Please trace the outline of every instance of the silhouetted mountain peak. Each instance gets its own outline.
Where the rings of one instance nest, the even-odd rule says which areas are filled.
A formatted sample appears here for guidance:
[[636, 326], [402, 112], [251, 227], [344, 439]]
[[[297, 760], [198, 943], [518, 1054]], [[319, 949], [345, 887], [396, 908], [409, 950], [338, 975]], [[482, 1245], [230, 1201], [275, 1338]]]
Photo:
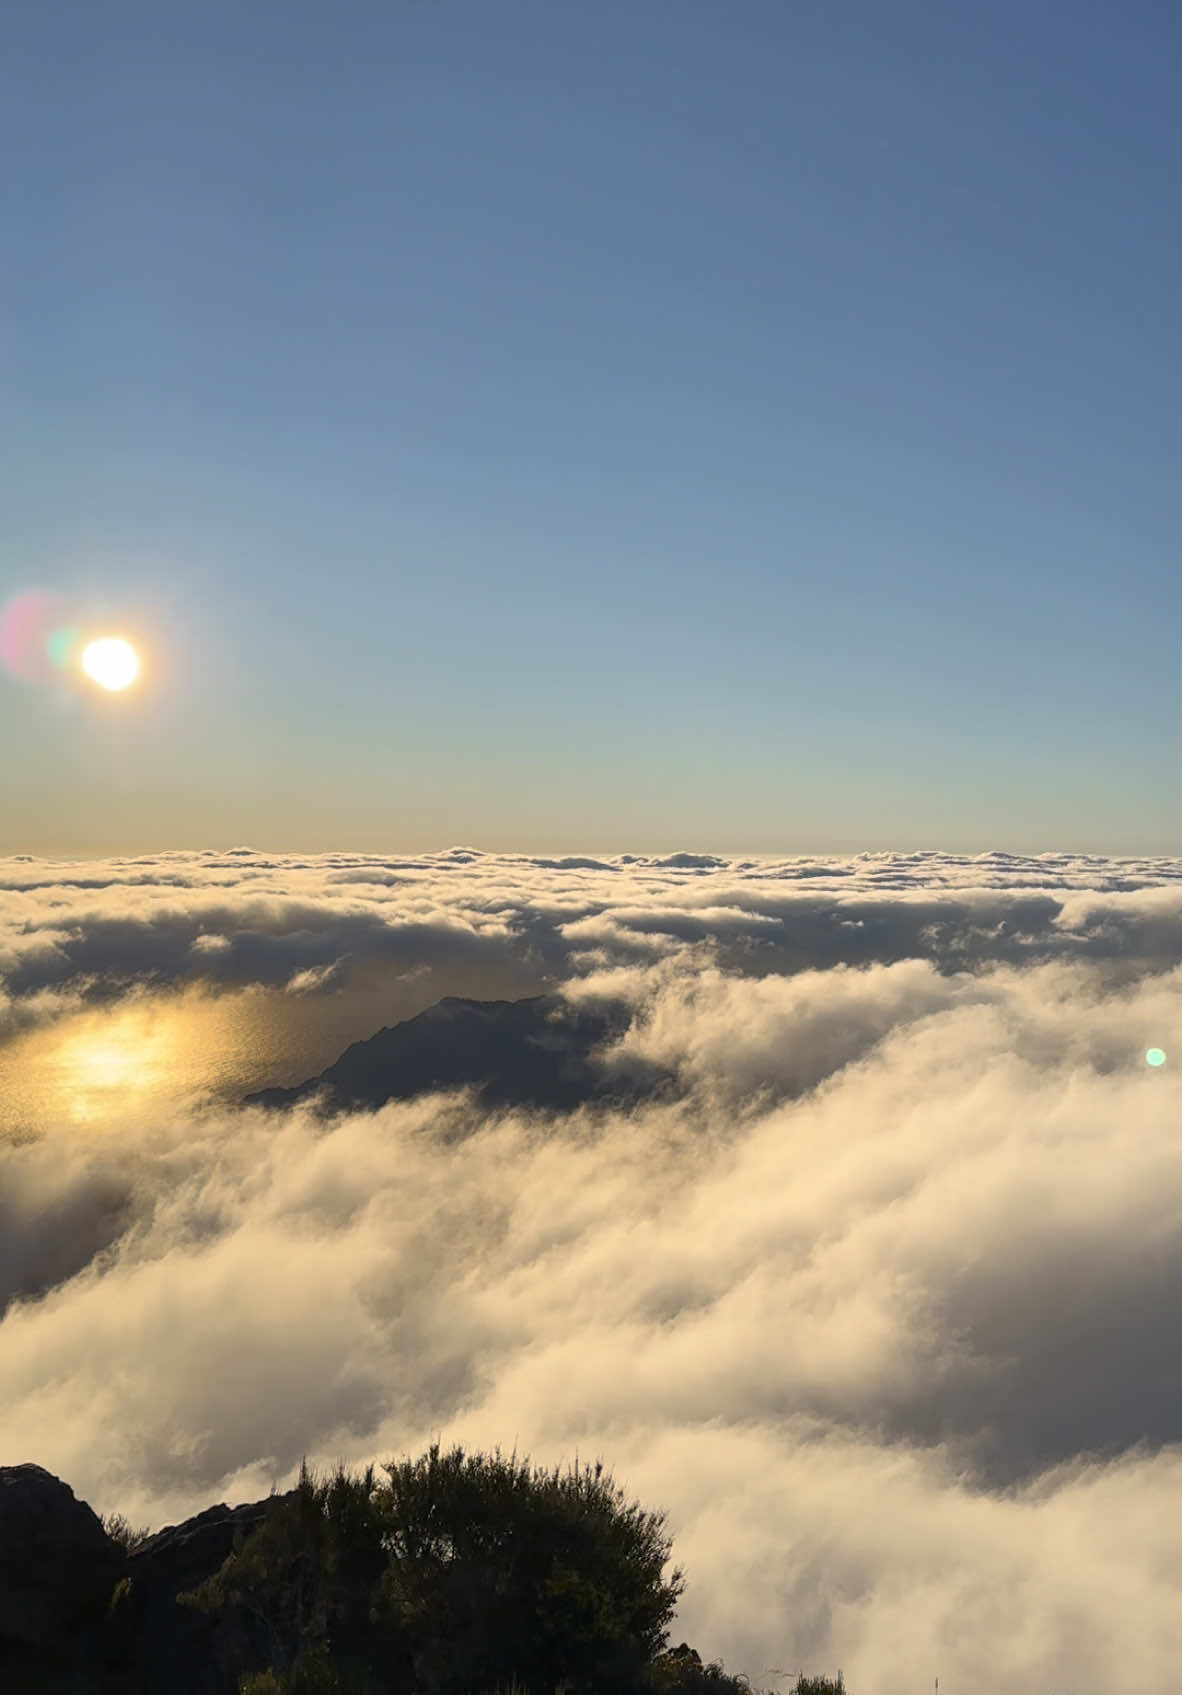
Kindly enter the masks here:
[[479, 1000], [449, 995], [413, 1017], [351, 1045], [334, 1064], [295, 1087], [263, 1090], [246, 1097], [249, 1103], [280, 1108], [316, 1096], [327, 1111], [369, 1108], [431, 1091], [474, 1087], [485, 1106], [522, 1105], [568, 1110], [594, 1100], [631, 1101], [669, 1082], [662, 1074], [633, 1072], [626, 1078], [608, 1071], [600, 1061], [600, 1050], [627, 1030], [630, 1015], [624, 1005], [582, 1007], [557, 995], [542, 994], [517, 1000]]

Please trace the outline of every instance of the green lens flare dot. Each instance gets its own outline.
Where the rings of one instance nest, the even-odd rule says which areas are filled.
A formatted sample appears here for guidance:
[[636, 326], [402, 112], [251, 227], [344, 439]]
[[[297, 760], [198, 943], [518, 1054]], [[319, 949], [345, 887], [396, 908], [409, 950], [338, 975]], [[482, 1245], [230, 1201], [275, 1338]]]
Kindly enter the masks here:
[[59, 669], [65, 669], [69, 662], [72, 651], [77, 643], [80, 633], [76, 627], [59, 627], [52, 632], [46, 642], [46, 651], [52, 663]]
[[1157, 1047], [1152, 1047], [1146, 1051], [1145, 1059], [1148, 1064], [1153, 1067], [1160, 1067], [1165, 1064], [1166, 1057], [1165, 1052], [1161, 1049]]

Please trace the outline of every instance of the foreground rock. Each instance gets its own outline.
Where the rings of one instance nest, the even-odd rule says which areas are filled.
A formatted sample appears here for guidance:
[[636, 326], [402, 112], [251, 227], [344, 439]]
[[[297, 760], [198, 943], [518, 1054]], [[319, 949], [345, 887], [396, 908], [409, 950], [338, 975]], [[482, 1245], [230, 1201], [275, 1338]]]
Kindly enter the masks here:
[[266, 1647], [256, 1641], [246, 1620], [217, 1621], [177, 1601], [178, 1595], [197, 1587], [213, 1574], [262, 1519], [275, 1498], [232, 1508], [220, 1503], [177, 1526], [166, 1527], [137, 1546], [125, 1563], [126, 1583], [113, 1610], [107, 1651], [111, 1666], [125, 1671], [129, 1691], [168, 1691], [168, 1695], [219, 1695], [237, 1682], [231, 1669], [257, 1648], [259, 1658]]
[[252, 1642], [244, 1620], [215, 1621], [177, 1602], [178, 1594], [206, 1580], [264, 1516], [271, 1500], [236, 1507], [213, 1506], [185, 1523], [156, 1532], [129, 1555], [107, 1535], [98, 1516], [66, 1484], [38, 1465], [0, 1466], [0, 1690], [5, 1695], [218, 1695], [235, 1685], [228, 1669]]
[[0, 1467], [0, 1674], [0, 1688], [10, 1691], [36, 1689], [45, 1695], [86, 1686], [77, 1680], [93, 1657], [104, 1623], [107, 1605], [124, 1566], [123, 1553], [107, 1535], [96, 1513], [64, 1483], [36, 1464]]

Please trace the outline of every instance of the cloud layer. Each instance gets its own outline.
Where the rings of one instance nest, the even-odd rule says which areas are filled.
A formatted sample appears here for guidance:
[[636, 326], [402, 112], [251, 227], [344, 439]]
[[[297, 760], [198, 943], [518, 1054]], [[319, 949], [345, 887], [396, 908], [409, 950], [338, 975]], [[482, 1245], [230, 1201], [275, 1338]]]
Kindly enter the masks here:
[[728, 860], [697, 854], [551, 859], [457, 850], [405, 859], [345, 854], [282, 858], [239, 849], [223, 854], [177, 852], [112, 862], [56, 862], [24, 857], [0, 861], [0, 971], [6, 988], [0, 1014], [11, 1023], [32, 1021], [82, 1000], [111, 998], [134, 985], [157, 987], [193, 982], [308, 990], [366, 964], [403, 972], [512, 965], [564, 976], [592, 957], [628, 962], [666, 955], [691, 942], [710, 941], [728, 968], [757, 974], [925, 957], [947, 970], [1055, 959], [1107, 962], [1128, 971], [1168, 968], [1182, 949], [1182, 866], [1174, 860], [990, 853], [968, 858], [929, 853], [860, 855], [847, 858]]
[[248, 1499], [289, 1478], [304, 1453], [321, 1462], [420, 1453], [433, 1438], [526, 1453], [539, 1465], [599, 1456], [644, 1508], [663, 1509], [688, 1583], [673, 1636], [773, 1687], [772, 1669], [843, 1670], [854, 1695], [899, 1695], [932, 1683], [960, 1695], [1004, 1689], [1165, 1692], [1182, 1645], [1174, 1588], [1182, 1478], [1182, 1362], [1174, 1297], [1182, 1271], [1182, 1095], [1172, 1066], [1147, 1067], [1148, 1047], [1182, 1052], [1182, 862], [880, 855], [821, 861], [726, 861], [703, 855], [547, 861], [458, 851], [422, 859], [176, 855], [99, 865], [5, 862], [0, 924], [10, 1049], [23, 1053], [137, 1006], [182, 1019], [194, 994], [235, 1005], [264, 994], [335, 1030], [359, 1020], [370, 987], [395, 981], [408, 1009], [499, 981], [625, 1001], [633, 1020], [605, 1065], [662, 1064], [678, 1072], [684, 1095], [626, 1113], [480, 1113], [467, 1095], [428, 1098], [324, 1123], [302, 1108], [274, 1115], [161, 1086], [143, 1111], [68, 1118], [0, 1146], [0, 1455], [49, 1465], [97, 1507], [157, 1525], [220, 1498]]

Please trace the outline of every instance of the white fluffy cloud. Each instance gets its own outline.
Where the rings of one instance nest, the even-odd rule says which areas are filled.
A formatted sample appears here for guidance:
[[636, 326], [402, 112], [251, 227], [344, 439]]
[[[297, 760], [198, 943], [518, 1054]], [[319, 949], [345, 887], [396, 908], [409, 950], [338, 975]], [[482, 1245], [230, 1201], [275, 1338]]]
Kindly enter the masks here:
[[633, 1023], [607, 1063], [651, 1060], [677, 1070], [686, 1094], [627, 1113], [480, 1114], [465, 1096], [428, 1098], [334, 1120], [156, 1097], [152, 1112], [67, 1122], [0, 1149], [0, 1460], [47, 1464], [94, 1505], [155, 1524], [289, 1480], [304, 1453], [321, 1463], [420, 1453], [434, 1437], [553, 1464], [597, 1455], [645, 1509], [663, 1509], [688, 1585], [673, 1632], [765, 1687], [782, 1671], [843, 1669], [853, 1695], [903, 1695], [939, 1679], [951, 1695], [1010, 1689], [1165, 1695], [1182, 1646], [1174, 1588], [1182, 1497], [1182, 1356], [1174, 1296], [1182, 1273], [1182, 1090], [1172, 1067], [1148, 1068], [1146, 1048], [1182, 1049], [1182, 864], [883, 855], [828, 862], [525, 860], [460, 852], [413, 861], [177, 855], [96, 868], [9, 861], [1, 918], [8, 1001], [66, 1028], [129, 995], [292, 991], [296, 1012], [328, 1018], [350, 970], [403, 976], [424, 1005], [459, 971], [532, 975], [574, 997], [622, 997]]

